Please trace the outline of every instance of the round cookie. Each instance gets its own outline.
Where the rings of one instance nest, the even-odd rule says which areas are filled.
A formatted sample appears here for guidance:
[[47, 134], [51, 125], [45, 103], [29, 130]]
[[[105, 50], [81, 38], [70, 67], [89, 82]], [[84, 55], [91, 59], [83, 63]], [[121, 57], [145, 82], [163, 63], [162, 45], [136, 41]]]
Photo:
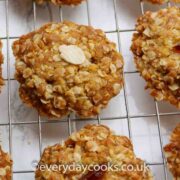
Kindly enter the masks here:
[[[122, 179], [127, 180], [131, 179], [152, 180], [153, 178], [149, 168], [145, 168], [145, 163], [140, 159], [135, 156], [132, 145], [130, 141], [127, 137], [123, 136], [118, 136], [113, 134], [108, 127], [101, 125], [87, 125], [78, 132], [72, 134], [62, 145], [58, 144], [52, 146], [45, 149], [36, 170], [35, 177], [36, 180], [45, 179], [43, 180], [52, 179], [52, 180], [59, 179], [80, 180], [84, 179], [89, 180], [113, 180]], [[66, 170], [63, 169], [63, 165], [68, 165]], [[71, 165], [74, 165], [74, 169], [72, 169]], [[52, 168], [56, 166], [56, 170]], [[80, 166], [82, 168], [76, 169]], [[86, 168], [86, 170], [82, 167]]]
[[11, 180], [12, 178], [12, 160], [11, 160], [9, 155], [7, 153], [3, 152], [2, 148], [1, 150], [1, 145], [0, 148], [0, 179], [3, 180]]
[[[167, 0], [146, 0], [154, 4], [160, 4], [167, 3], [169, 1]], [[180, 0], [169, 0], [176, 3], [180, 3]]]
[[0, 89], [1, 91], [1, 87], [4, 85], [4, 81], [2, 77], [2, 67], [1, 67], [3, 63], [3, 59], [2, 50], [2, 43], [0, 39]]
[[70, 22], [63, 22], [61, 23], [52, 23], [45, 25], [38, 30], [23, 36], [13, 44], [13, 51], [16, 58], [16, 73], [15, 77], [19, 81], [20, 85], [19, 93], [22, 100], [27, 104], [36, 108], [41, 115], [45, 115], [51, 117], [61, 117], [73, 111], [81, 117], [91, 117], [99, 114], [100, 110], [106, 106], [111, 98], [118, 94], [123, 85], [123, 60], [121, 55], [117, 52], [115, 43], [109, 41], [101, 30], [95, 29], [89, 26], [80, 25]]
[[81, 3], [81, 2], [85, 0], [34, 0], [38, 3], [41, 4], [45, 2], [51, 2], [56, 5], [77, 5]]
[[149, 88], [151, 91], [151, 95], [157, 100], [165, 100], [176, 106], [178, 108], [180, 108], [180, 27], [180, 9], [177, 7], [173, 7], [165, 9], [156, 12], [146, 12], [144, 16], [140, 17], [137, 22], [136, 28], [137, 32], [133, 36], [131, 49], [134, 55], [135, 62], [136, 66], [140, 73], [142, 77], [146, 80], [147, 84], [146, 88]]
[[171, 135], [170, 143], [164, 147], [164, 151], [167, 159], [168, 166], [170, 170], [174, 177], [174, 179], [178, 179], [177, 180], [180, 178], [180, 162], [179, 164], [180, 160], [180, 123], [179, 123]]

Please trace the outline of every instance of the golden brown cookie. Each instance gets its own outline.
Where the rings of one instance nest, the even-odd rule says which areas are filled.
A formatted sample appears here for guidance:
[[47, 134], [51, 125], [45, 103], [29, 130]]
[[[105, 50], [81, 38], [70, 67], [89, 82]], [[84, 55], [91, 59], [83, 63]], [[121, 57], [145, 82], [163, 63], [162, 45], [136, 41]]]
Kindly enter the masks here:
[[176, 180], [180, 179], [180, 122], [174, 130], [172, 134], [171, 133], [170, 143], [164, 147], [165, 154], [167, 159], [168, 166], [170, 170], [173, 175], [175, 180]]
[[1, 92], [1, 88], [4, 83], [4, 81], [2, 77], [2, 67], [1, 67], [3, 63], [3, 59], [2, 50], [2, 43], [0, 39], [0, 90]]
[[77, 5], [81, 3], [81, 2], [85, 0], [34, 0], [38, 3], [41, 4], [45, 2], [51, 2], [56, 5]]
[[[53, 146], [49, 147], [45, 149], [38, 166], [35, 175], [35, 180], [46, 180], [50, 179], [53, 180], [58, 179], [65, 180], [65, 179], [72, 180], [74, 179], [79, 180], [87, 179], [85, 180], [115, 180], [120, 179], [127, 180], [131, 179], [144, 180], [152, 180], [153, 178], [149, 168], [142, 168], [146, 166], [144, 162], [140, 159], [135, 156], [132, 145], [130, 141], [127, 137], [123, 136], [118, 136], [113, 134], [108, 127], [101, 125], [87, 125], [78, 132], [74, 133], [65, 141], [63, 145], [57, 144]], [[66, 171], [63, 165], [68, 165]], [[83, 168], [75, 169], [78, 167], [82, 167]], [[53, 169], [54, 166], [57, 169]], [[74, 169], [71, 167], [74, 166]], [[111, 168], [107, 168], [111, 166]]]
[[[154, 4], [162, 4], [168, 2], [168, 0], [147, 0], [148, 1]], [[169, 0], [171, 2], [180, 3], [180, 0]]]
[[101, 30], [95, 29], [89, 26], [80, 25], [70, 22], [64, 22], [62, 23], [52, 23], [45, 25], [38, 30], [23, 36], [13, 44], [13, 51], [16, 58], [16, 73], [15, 77], [19, 81], [20, 85], [19, 93], [22, 100], [27, 104], [34, 107], [43, 115], [51, 117], [61, 117], [73, 111], [80, 116], [85, 117], [91, 117], [99, 114], [100, 110], [106, 106], [111, 98], [118, 94], [123, 85], [123, 60], [121, 55], [117, 52], [115, 43], [109, 41]]
[[173, 7], [165, 9], [156, 12], [146, 12], [143, 16], [138, 19], [136, 27], [137, 32], [133, 36], [131, 49], [134, 54], [135, 64], [140, 73], [142, 77], [146, 80], [147, 84], [146, 88], [149, 88], [151, 91], [151, 95], [157, 100], [165, 100], [176, 106], [178, 108], [180, 108], [180, 17], [180, 9], [177, 7]]
[[0, 179], [3, 180], [11, 180], [12, 178], [12, 160], [11, 160], [9, 155], [6, 153], [2, 151], [1, 146], [0, 147]]

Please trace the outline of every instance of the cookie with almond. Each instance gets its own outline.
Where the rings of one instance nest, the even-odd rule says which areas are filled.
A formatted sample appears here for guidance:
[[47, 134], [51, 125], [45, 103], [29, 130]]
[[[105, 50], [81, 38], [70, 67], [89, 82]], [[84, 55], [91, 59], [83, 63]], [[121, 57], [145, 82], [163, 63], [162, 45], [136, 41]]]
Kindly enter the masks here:
[[63, 116], [73, 112], [82, 117], [92, 117], [99, 114], [102, 108], [106, 107], [111, 98], [118, 94], [123, 85], [123, 59], [120, 53], [116, 50], [116, 44], [107, 39], [105, 33], [101, 30], [89, 26], [79, 25], [68, 21], [60, 23], [51, 23], [47, 24], [35, 31], [23, 36], [13, 44], [13, 51], [16, 58], [16, 72], [15, 77], [20, 83], [19, 93], [22, 100], [27, 104], [37, 109], [41, 115], [60, 118]]
[[35, 174], [35, 179], [38, 180], [44, 179], [45, 180], [51, 179], [52, 180], [60, 179], [65, 180], [65, 179], [72, 180], [115, 180], [119, 179], [128, 180], [132, 179], [143, 180], [153, 180], [152, 174], [149, 168], [146, 166], [144, 161], [136, 157], [133, 151], [133, 147], [130, 140], [127, 137], [115, 135], [109, 128], [103, 125], [87, 125], [77, 132], [74, 132], [62, 145], [58, 144], [45, 148], [44, 152], [38, 165]]

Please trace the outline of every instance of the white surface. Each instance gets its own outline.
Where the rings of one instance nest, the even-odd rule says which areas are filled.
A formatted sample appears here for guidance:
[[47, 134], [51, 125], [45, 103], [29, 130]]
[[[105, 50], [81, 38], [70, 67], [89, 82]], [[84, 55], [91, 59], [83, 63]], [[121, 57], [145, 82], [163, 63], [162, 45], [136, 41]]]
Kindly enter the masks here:
[[[129, 116], [135, 116], [138, 118], [130, 118], [132, 137], [135, 153], [141, 158], [145, 160], [149, 163], [162, 163], [162, 157], [156, 116], [145, 118], [137, 116], [148, 114], [155, 114], [156, 112], [154, 101], [147, 91], [144, 90], [145, 82], [137, 73], [125, 74], [127, 96], [127, 100], [129, 107]], [[14, 171], [32, 171], [31, 166], [31, 161], [39, 159], [39, 131], [38, 124], [26, 124], [22, 125], [12, 125], [12, 155], [14, 162]], [[9, 33], [10, 37], [17, 37], [33, 30], [33, 13], [31, 0], [9, 0]], [[106, 31], [114, 31], [106, 34], [112, 41], [118, 43], [118, 37], [116, 31], [116, 26], [113, 0], [89, 0], [89, 13], [92, 25], [98, 28], [102, 28]], [[119, 135], [129, 135], [128, 130], [127, 111], [125, 104], [125, 100], [123, 90], [121, 93], [111, 101], [109, 105], [100, 115], [101, 119], [107, 119], [100, 122], [107, 125]], [[12, 79], [11, 84], [11, 115], [13, 123], [34, 121], [38, 123], [38, 115], [36, 111], [25, 106], [18, 97], [18, 83]], [[117, 0], [117, 17], [120, 30], [134, 29], [135, 19], [141, 14], [138, 0]], [[42, 123], [42, 148], [60, 142], [68, 136], [68, 122], [58, 122], [54, 123]], [[5, 125], [0, 127], [0, 138], [3, 148], [9, 152], [8, 104], [7, 81], [0, 96], [0, 123]], [[62, 7], [63, 18], [72, 21], [83, 24], [88, 24], [88, 15], [86, 2], [76, 7]], [[135, 69], [132, 59], [132, 55], [129, 49], [131, 42], [132, 32], [122, 32], [120, 35], [120, 43], [125, 62], [125, 71], [134, 71]], [[180, 115], [174, 116], [160, 116], [163, 144], [167, 144], [169, 135], [177, 123], [180, 122]], [[49, 13], [47, 5], [37, 6], [37, 16], [36, 27], [40, 27], [41, 25], [50, 21]], [[6, 24], [5, 1], [0, 0], [0, 37], [6, 37]], [[163, 102], [159, 102], [159, 109], [160, 113], [177, 112], [178, 110], [170, 104]], [[164, 180], [163, 165], [151, 166], [156, 180]], [[78, 130], [88, 123], [97, 123], [97, 120], [85, 121], [71, 121], [72, 131]], [[7, 50], [6, 45], [7, 41], [3, 39], [3, 52], [5, 56], [5, 62], [3, 66], [3, 75], [7, 79]], [[34, 177], [33, 173], [16, 174], [14, 176], [14, 180], [30, 180]], [[50, 5], [52, 12], [52, 17], [54, 21], [59, 21], [59, 8], [52, 5]], [[9, 45], [10, 57], [10, 69], [11, 79], [14, 75], [14, 59], [11, 49]], [[160, 8], [162, 6], [153, 6], [145, 3], [145, 10], [151, 10]], [[15, 39], [11, 39], [10, 46]], [[113, 116], [117, 120], [110, 120]], [[46, 120], [46, 118], [41, 119]]]

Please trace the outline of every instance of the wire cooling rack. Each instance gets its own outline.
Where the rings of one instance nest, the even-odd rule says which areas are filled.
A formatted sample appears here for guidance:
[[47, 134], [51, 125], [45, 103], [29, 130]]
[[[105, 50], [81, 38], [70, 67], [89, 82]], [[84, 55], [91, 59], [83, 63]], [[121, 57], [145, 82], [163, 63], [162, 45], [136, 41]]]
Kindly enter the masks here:
[[[37, 114], [37, 119], [31, 119], [26, 122], [26, 119], [19, 121], [14, 121], [12, 115], [14, 97], [12, 96], [12, 92], [14, 80], [11, 75], [11, 66], [12, 62], [11, 51], [11, 42], [20, 36], [11, 36], [10, 31], [10, 16], [9, 9], [11, 5], [12, 0], [0, 0], [0, 2], [4, 2], [5, 14], [5, 26], [6, 24], [5, 36], [1, 38], [5, 43], [6, 49], [5, 62], [7, 59], [7, 78], [5, 78], [6, 84], [5, 90], [7, 94], [5, 101], [7, 101], [7, 117], [8, 121], [4, 123], [0, 123], [0, 127], [6, 127], [8, 132], [8, 146], [9, 151], [14, 161], [15, 167], [20, 161], [24, 161], [26, 164], [26, 159], [20, 159], [22, 152], [22, 156], [26, 157], [30, 157], [33, 152], [33, 148], [38, 150], [37, 159], [31, 159], [31, 166], [36, 164], [43, 150], [43, 136], [44, 132], [43, 128], [46, 126], [45, 130], [49, 131], [54, 129], [50, 126], [53, 124], [64, 123], [68, 133], [64, 136], [70, 135], [73, 130], [74, 123], [83, 122], [84, 124], [94, 122], [92, 123], [104, 124], [107, 120], [110, 124], [116, 121], [125, 121], [127, 126], [127, 136], [134, 142], [135, 141], [133, 137], [135, 129], [134, 126], [134, 120], [137, 121], [137, 119], [152, 118], [156, 121], [153, 128], [157, 130], [156, 132], [158, 136], [157, 140], [160, 146], [159, 157], [160, 155], [163, 161], [156, 160], [152, 162], [149, 162], [145, 159], [150, 167], [155, 171], [161, 171], [161, 175], [155, 173], [155, 179], [160, 180], [170, 180], [171, 178], [167, 169], [166, 165], [166, 161], [164, 157], [163, 151], [163, 147], [164, 127], [161, 125], [163, 117], [166, 117], [170, 119], [173, 117], [179, 121], [180, 121], [180, 111], [166, 111], [160, 112], [158, 103], [154, 100], [154, 105], [155, 109], [154, 113], [148, 113], [144, 112], [140, 114], [139, 113], [133, 114], [129, 113], [132, 107], [128, 100], [128, 93], [126, 81], [125, 83], [122, 95], [124, 99], [124, 103], [125, 115], [105, 117], [100, 115], [96, 118], [90, 119], [79, 119], [75, 116], [71, 116], [71, 115], [64, 119], [60, 120], [50, 120], [44, 119]], [[29, 153], [27, 148], [25, 153], [21, 151], [24, 147], [15, 147], [17, 137], [24, 138], [22, 134], [17, 135], [13, 132], [16, 126], [18, 128], [25, 125], [36, 125], [37, 129], [37, 133], [35, 138], [38, 138], [38, 141], [35, 148], [34, 144]], [[121, 33], [132, 32], [136, 31], [133, 29], [121, 29], [119, 26], [119, 22], [117, 8], [118, 10], [117, 2], [125, 0], [108, 0], [113, 2], [112, 3], [114, 15], [115, 27], [114, 29], [105, 31], [107, 35], [114, 32], [117, 36], [117, 42], [119, 50], [122, 51], [122, 46]], [[13, 178], [19, 180], [29, 179], [33, 179], [34, 173], [33, 167], [31, 168], [23, 168], [23, 164], [22, 166], [18, 166], [19, 168], [14, 167], [13, 174]], [[32, 2], [31, 7], [32, 5], [33, 23], [33, 29], [36, 29], [37, 19], [38, 18], [37, 11], [37, 7], [36, 3]], [[92, 0], [88, 0], [85, 2], [85, 6], [87, 13], [87, 21], [89, 25], [92, 25], [92, 21], [90, 13], [90, 1]], [[139, 3], [139, 7], [142, 15], [144, 12], [144, 2], [136, 0], [133, 0], [133, 3]], [[134, 70], [125, 70], [124, 76], [129, 75], [135, 76], [138, 72]], [[63, 21], [63, 12], [61, 6], [58, 10], [59, 21]], [[51, 5], [47, 3], [46, 5], [50, 16], [50, 20], [52, 20], [52, 12]], [[23, 132], [28, 134], [28, 131], [20, 128], [18, 132]], [[145, 136], [145, 142], [149, 141], [149, 138]], [[16, 111], [15, 114], [17, 117], [20, 112]], [[167, 3], [167, 6], [171, 6], [171, 3]], [[0, 138], [4, 141], [7, 141], [7, 140]], [[138, 131], [138, 126], [135, 130]], [[21, 4], [25, 1], [22, 0]], [[1, 101], [1, 104], [5, 103]], [[34, 111], [31, 108], [30, 111]], [[0, 114], [3, 114], [3, 110]], [[142, 152], [139, 153], [139, 157]], [[161, 169], [157, 168], [161, 166]], [[24, 156], [23, 153], [27, 154]], [[28, 113], [27, 116], [28, 119]]]

